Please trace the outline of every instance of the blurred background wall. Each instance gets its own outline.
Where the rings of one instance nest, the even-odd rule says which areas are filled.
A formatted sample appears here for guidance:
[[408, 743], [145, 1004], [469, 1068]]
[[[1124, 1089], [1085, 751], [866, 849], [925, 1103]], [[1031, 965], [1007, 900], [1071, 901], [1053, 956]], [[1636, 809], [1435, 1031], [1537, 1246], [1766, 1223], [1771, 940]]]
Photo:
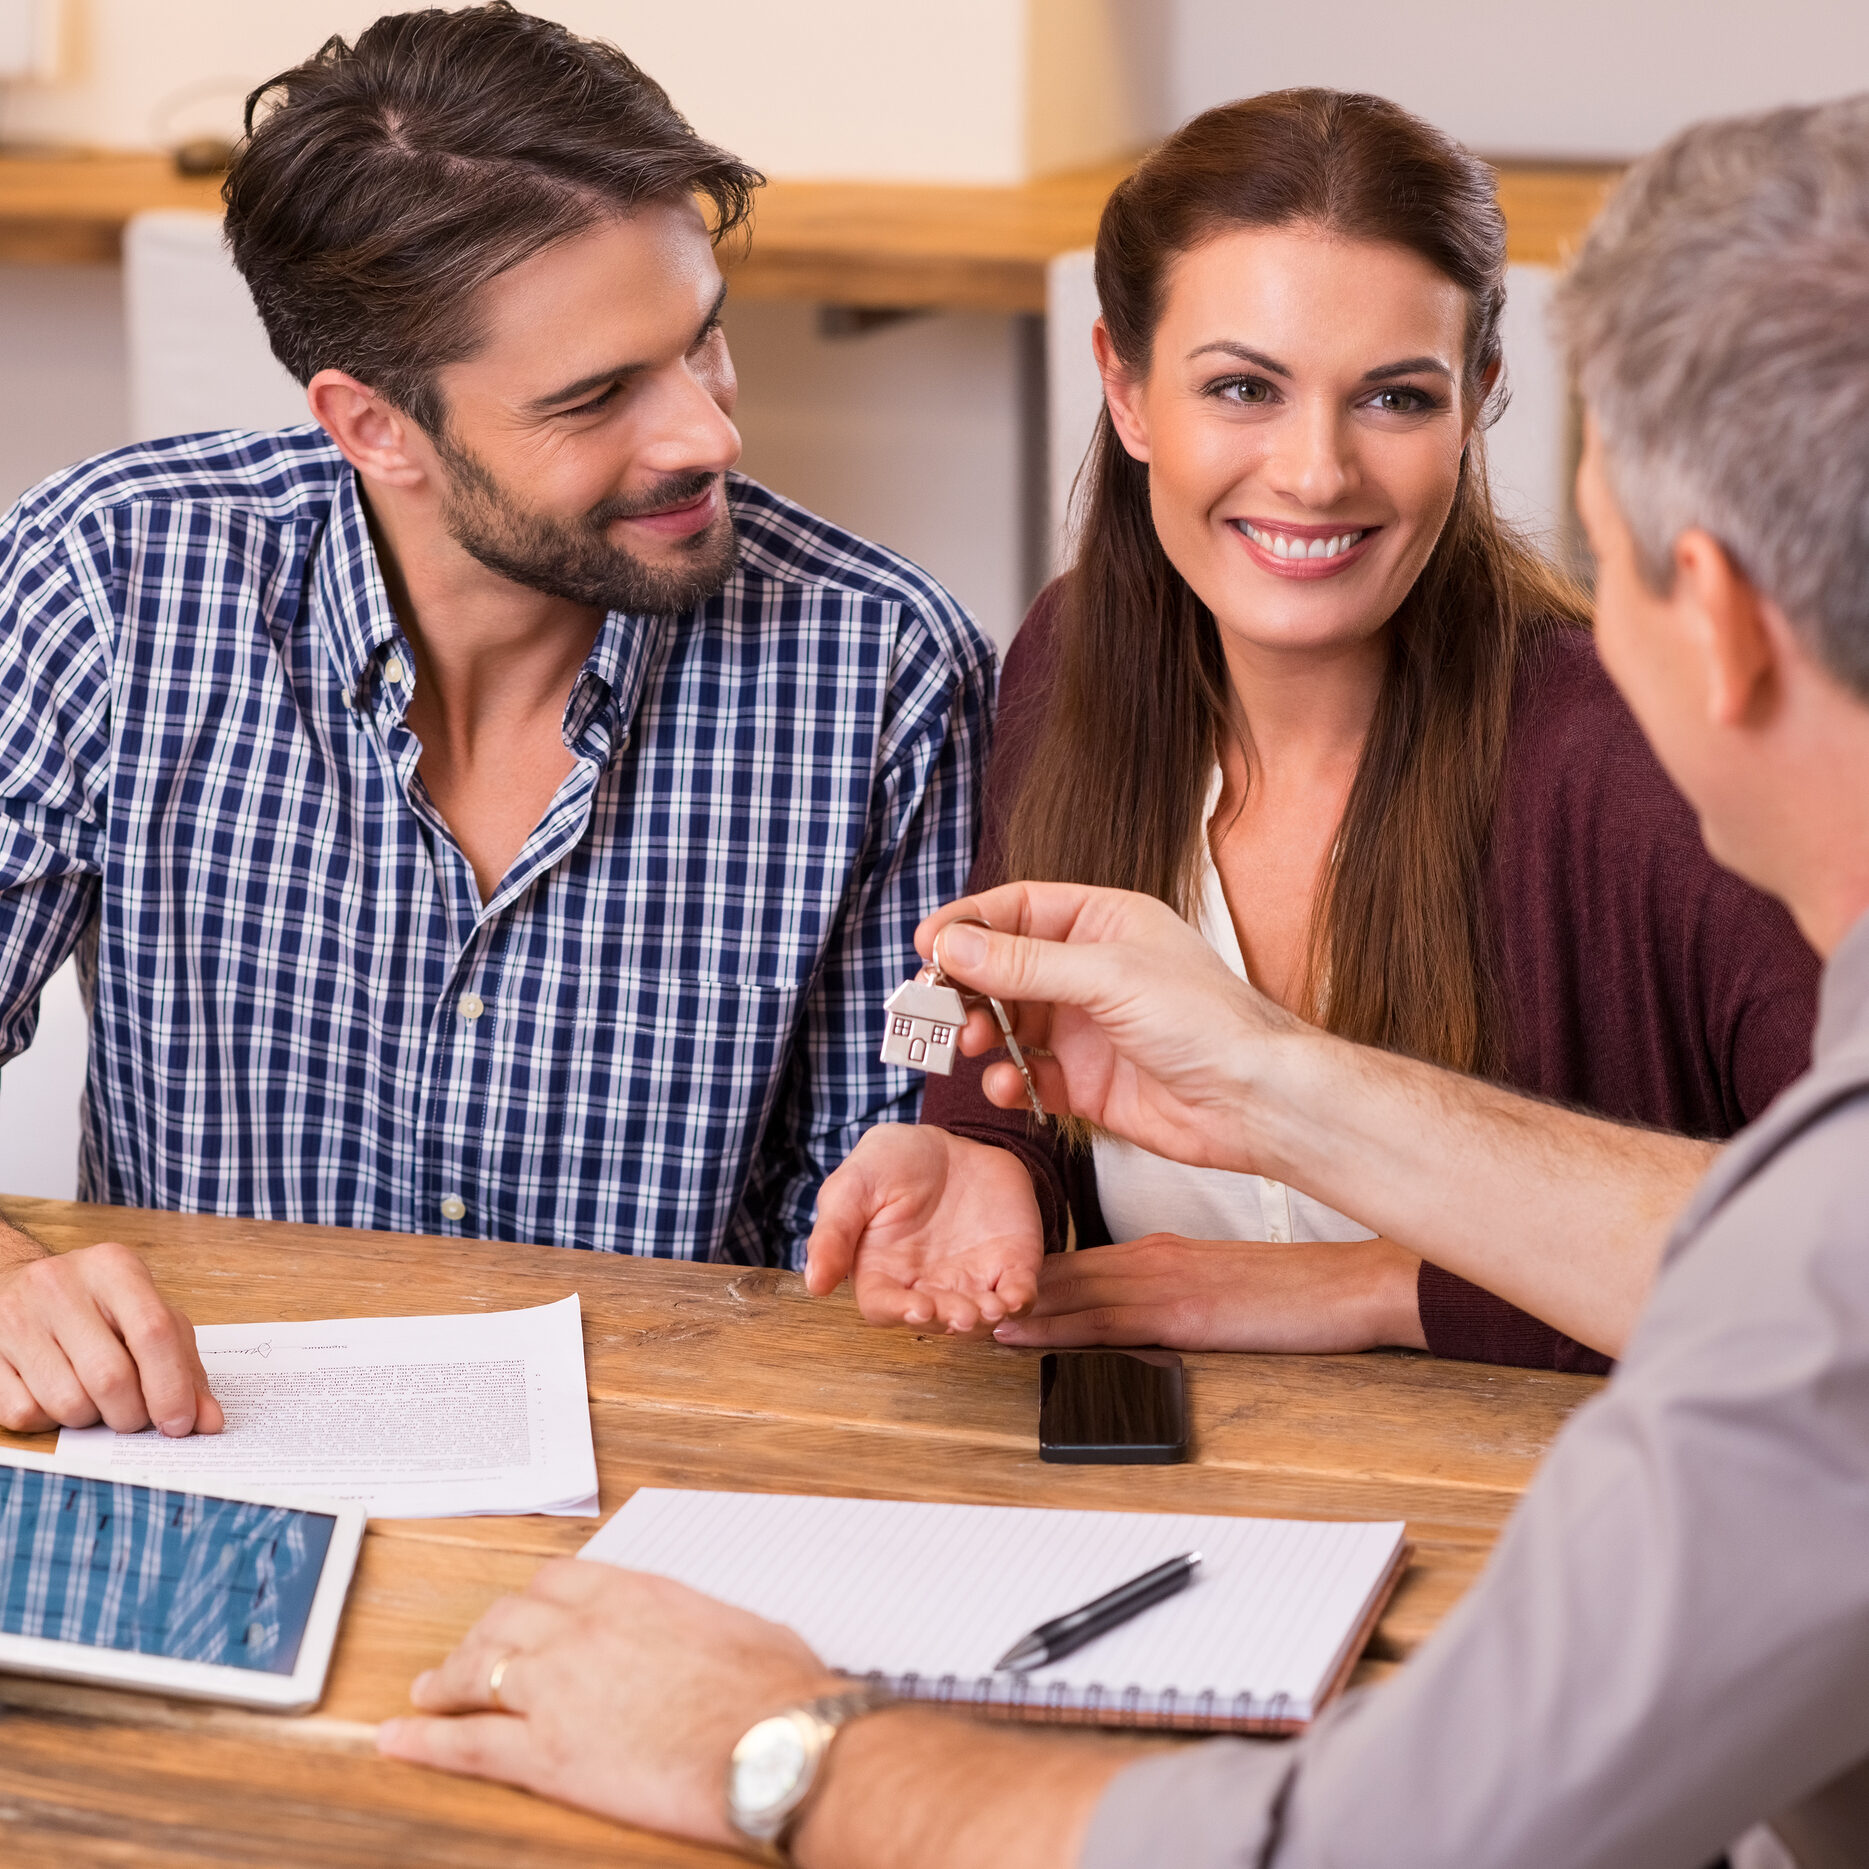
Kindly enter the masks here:
[[[1255, 90], [1308, 81], [1382, 90], [1491, 154], [1579, 159], [1635, 155], [1692, 117], [1869, 86], [1869, 0], [1348, 0], [1302, 9], [1256, 0], [950, 0], [938, 9], [904, 0], [718, 0], [704, 14], [658, 0], [537, 0], [576, 29], [613, 38], [663, 81], [697, 126], [779, 176], [1009, 184], [1136, 150], [1201, 107]], [[945, 579], [998, 639], [1008, 639], [1025, 601], [1011, 482], [1018, 469], [1019, 350], [1004, 318], [949, 314], [828, 341], [799, 306], [742, 303], [731, 310], [731, 336], [743, 361], [746, 467], [834, 517], [914, 555]], [[159, 148], [197, 132], [234, 132], [244, 91], [336, 32], [354, 33], [381, 9], [368, 0], [0, 0], [0, 35], [8, 7], [57, 19], [57, 70], [52, 80], [0, 84], [0, 144]], [[131, 438], [127, 362], [115, 268], [0, 266], [0, 501], [72, 459]]]
[[[1635, 155], [1693, 116], [1869, 86], [1869, 0], [1340, 0], [1328, 8], [1293, 8], [1259, 0], [951, 0], [937, 9], [903, 0], [718, 0], [704, 14], [653, 0], [538, 0], [576, 29], [613, 38], [663, 81], [697, 126], [779, 176], [1009, 184], [1136, 150], [1201, 107], [1255, 90], [1308, 81], [1386, 91], [1486, 153], [1571, 159]], [[1005, 641], [1024, 606], [1014, 504], [1004, 497], [1018, 466], [1019, 352], [1004, 319], [950, 314], [828, 341], [799, 306], [743, 303], [732, 309], [730, 332], [742, 360], [748, 471], [928, 564]], [[336, 32], [354, 33], [381, 9], [371, 0], [0, 0], [58, 17], [58, 70], [53, 80], [0, 85], [0, 146], [162, 147], [198, 131], [234, 132], [244, 91]], [[112, 267], [2, 267], [0, 279], [0, 501], [67, 461], [132, 437], [119, 275]]]
[[[648, 0], [532, 0], [577, 30], [612, 38], [662, 81], [696, 126], [779, 177], [1005, 185], [1103, 162], [1133, 151], [1211, 103], [1293, 83], [1319, 83], [1386, 92], [1492, 156], [1578, 160], [1632, 157], [1692, 118], [1869, 88], [1869, 0], [1336, 0], [1328, 7], [1225, 0], [717, 0], [705, 10]], [[1030, 320], [967, 311], [828, 329], [812, 305], [745, 301], [730, 307], [728, 330], [741, 374], [745, 469], [834, 519], [911, 555], [943, 579], [1002, 644], [1015, 630], [1035, 574], [1021, 515], [1035, 369]], [[27, 73], [0, 85], [0, 147], [168, 148], [191, 134], [233, 134], [244, 92], [337, 32], [353, 33], [384, 8], [374, 0], [0, 0], [0, 60]], [[192, 396], [187, 382], [137, 379], [119, 266], [0, 264], [0, 506], [62, 464], [164, 428]], [[69, 972], [48, 995], [40, 1041], [0, 1082], [0, 1189], [69, 1195], [85, 1032]], [[1517, 276], [1507, 358], [1521, 397], [1498, 451], [1532, 524], [1554, 524], [1562, 497], [1556, 441], [1565, 402], [1539, 322], [1542, 277]], [[1053, 407], [1075, 410], [1051, 480], [1064, 484], [1097, 399], [1082, 370], [1083, 329], [1093, 308], [1080, 268], [1051, 371]], [[254, 397], [285, 421], [296, 399], [256, 350]], [[185, 243], [147, 254], [155, 267], [186, 261]], [[197, 267], [196, 290], [223, 290]]]
[[[939, 8], [877, 0], [720, 0], [705, 13], [645, 0], [564, 0], [545, 9], [577, 30], [614, 39], [664, 84], [698, 128], [781, 177], [1006, 184], [1120, 155], [1149, 141], [1162, 124], [1168, 42], [1160, 9], [1144, 0], [950, 0]], [[742, 364], [747, 470], [930, 565], [1001, 639], [1024, 608], [1011, 481], [1017, 462], [1018, 356], [1005, 320], [955, 315], [827, 343], [799, 307], [749, 304], [733, 308], [729, 333]], [[0, 87], [0, 144], [164, 147], [192, 133], [236, 131], [241, 97], [256, 82], [305, 56], [333, 31], [352, 34], [385, 8], [370, 0], [64, 0], [58, 79]], [[125, 346], [109, 329], [119, 282], [110, 268], [2, 268], [0, 284], [0, 409], [31, 402], [0, 434], [0, 501], [76, 456], [129, 439]]]
[[1167, 84], [1175, 119], [1248, 91], [1318, 83], [1390, 96], [1489, 155], [1624, 159], [1643, 152], [1695, 119], [1831, 97], [1869, 86], [1869, 7], [1860, 0], [1335, 0], [1327, 7], [1302, 9], [1247, 0], [1172, 0]]

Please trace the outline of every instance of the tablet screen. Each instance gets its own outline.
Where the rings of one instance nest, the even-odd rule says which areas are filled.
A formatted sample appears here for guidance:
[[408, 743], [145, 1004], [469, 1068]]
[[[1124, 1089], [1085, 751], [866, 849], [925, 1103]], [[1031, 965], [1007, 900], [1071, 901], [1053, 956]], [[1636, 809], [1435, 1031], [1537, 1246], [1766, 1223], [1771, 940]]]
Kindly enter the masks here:
[[0, 1633], [287, 1675], [293, 1672], [336, 1520], [328, 1514], [226, 1500], [167, 1489], [0, 1464]]

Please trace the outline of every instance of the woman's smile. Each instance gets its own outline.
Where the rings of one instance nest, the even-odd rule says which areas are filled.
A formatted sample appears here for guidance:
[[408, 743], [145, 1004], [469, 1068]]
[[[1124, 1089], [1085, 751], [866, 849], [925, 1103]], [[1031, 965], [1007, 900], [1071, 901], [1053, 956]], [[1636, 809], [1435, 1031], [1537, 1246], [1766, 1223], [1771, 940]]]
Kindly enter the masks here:
[[1380, 530], [1380, 526], [1308, 525], [1244, 518], [1225, 521], [1240, 540], [1254, 563], [1274, 576], [1291, 579], [1320, 579], [1336, 576], [1364, 558]]

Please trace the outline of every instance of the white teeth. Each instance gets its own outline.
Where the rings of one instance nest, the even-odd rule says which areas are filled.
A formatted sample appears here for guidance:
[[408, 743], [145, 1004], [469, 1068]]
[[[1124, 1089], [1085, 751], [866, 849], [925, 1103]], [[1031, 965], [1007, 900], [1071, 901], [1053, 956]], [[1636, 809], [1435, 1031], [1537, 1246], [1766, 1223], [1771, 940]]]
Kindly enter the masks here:
[[1367, 529], [1355, 530], [1328, 537], [1316, 537], [1306, 540], [1275, 532], [1267, 532], [1247, 522], [1237, 522], [1248, 537], [1261, 548], [1282, 559], [1293, 560], [1326, 559], [1335, 558], [1361, 542]]

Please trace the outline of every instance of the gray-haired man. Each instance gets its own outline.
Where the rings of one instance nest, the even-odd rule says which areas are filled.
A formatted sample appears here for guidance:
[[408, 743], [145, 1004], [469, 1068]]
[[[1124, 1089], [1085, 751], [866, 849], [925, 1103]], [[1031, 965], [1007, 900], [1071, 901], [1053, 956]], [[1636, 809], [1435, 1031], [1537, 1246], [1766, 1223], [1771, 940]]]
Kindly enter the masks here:
[[[1166, 1752], [995, 1731], [900, 1707], [852, 1721], [823, 1766], [800, 1764], [792, 1852], [806, 1865], [953, 1863], [1506, 1869], [1696, 1869], [1740, 1836], [1735, 1859], [1827, 1869], [1869, 1857], [1869, 906], [1869, 99], [1692, 130], [1636, 172], [1598, 228], [1564, 294], [1563, 314], [1591, 419], [1578, 500], [1597, 552], [1601, 653], [1724, 862], [1783, 898], [1829, 962], [1814, 1070], [1720, 1158], [1684, 1213], [1619, 1374], [1562, 1435], [1480, 1583], [1397, 1680], [1344, 1706], [1292, 1747], [1229, 1741]], [[956, 926], [942, 959], [963, 983], [1021, 1003], [1021, 1037], [1050, 1049], [1040, 1068], [1046, 1099], [1160, 1152], [1248, 1169], [1351, 1102], [1388, 1115], [1399, 1135], [1539, 1120], [1483, 1087], [1370, 1054], [1272, 1015], [1161, 903], [1062, 885], [1013, 885], [967, 904], [1003, 933]], [[631, 1820], [731, 1842], [720, 1791], [732, 1742], [761, 1717], [835, 1687], [795, 1638], [662, 1581], [569, 1563], [494, 1611], [415, 1696], [441, 1718], [386, 1728], [386, 1751], [517, 1780]], [[505, 1712], [485, 1712], [497, 1662]]]

